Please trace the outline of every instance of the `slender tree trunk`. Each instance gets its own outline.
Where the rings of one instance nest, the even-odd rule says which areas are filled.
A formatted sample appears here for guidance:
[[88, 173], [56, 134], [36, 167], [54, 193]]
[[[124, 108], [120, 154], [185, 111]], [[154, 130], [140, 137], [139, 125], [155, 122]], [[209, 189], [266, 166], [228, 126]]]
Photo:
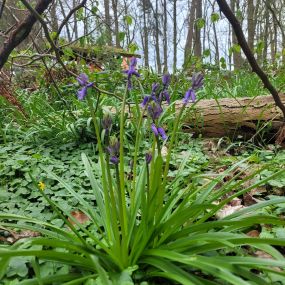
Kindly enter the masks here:
[[248, 35], [248, 44], [252, 52], [254, 49], [254, 43], [255, 31], [254, 14], [254, 0], [248, 0], [247, 17]]
[[175, 72], [177, 68], [177, 0], [173, 0], [173, 71]]
[[217, 66], [219, 63], [220, 58], [219, 51], [219, 43], [217, 35], [216, 26], [216, 25], [214, 22], [213, 25], [214, 36], [215, 42], [215, 62]]
[[155, 47], [156, 55], [157, 67], [158, 73], [161, 73], [162, 71], [161, 61], [160, 54], [160, 50], [159, 33], [159, 23], [158, 4], [158, 0], [156, 0], [155, 13], [154, 18], [155, 16]]
[[168, 45], [167, 36], [167, 0], [164, 0], [163, 5], [163, 12], [164, 10], [163, 17], [163, 28], [164, 26], [163, 33], [163, 47], [164, 61], [164, 65], [163, 72], [166, 73], [168, 69], [168, 53], [167, 55], [168, 48], [167, 43]]
[[147, 21], [146, 16], [147, 12], [147, 8], [146, 1], [148, 0], [143, 0], [143, 25], [144, 49], [144, 61], [145, 67], [149, 67], [149, 50], [148, 33]]
[[111, 25], [110, 8], [110, 4], [109, 0], [104, 0], [105, 19], [106, 35], [108, 45], [112, 46], [112, 32]]
[[[213, 25], [214, 39], [215, 55], [215, 64], [218, 65], [219, 65], [220, 56], [219, 53], [219, 43], [217, 34], [216, 25], [215, 21], [213, 21]], [[211, 2], [212, 9], [212, 13], [216, 12], [215, 11], [215, 0], [213, 3]]]
[[271, 43], [270, 41], [271, 47], [271, 62], [274, 63], [276, 58], [277, 46], [277, 27], [275, 22], [274, 21], [272, 26], [271, 33]]
[[[79, 35], [78, 34], [78, 23], [77, 19], [76, 14], [73, 15], [74, 23], [74, 31], [73, 29], [75, 39], [78, 39]], [[76, 0], [73, 0], [73, 6], [77, 5], [76, 4]]]
[[[202, 53], [201, 38], [201, 31], [200, 26], [199, 28], [197, 24], [195, 24], [195, 40], [194, 55], [199, 58], [201, 58]], [[202, 18], [202, 0], [196, 0], [196, 20]]]
[[[84, 22], [83, 20], [84, 24], [84, 35], [87, 35], [89, 30], [88, 26], [88, 22], [87, 11], [88, 10], [84, 9]], [[88, 42], [88, 37], [87, 40]]]
[[52, 32], [57, 32], [59, 27], [58, 25], [57, 14], [57, 1], [54, 1], [52, 7], [51, 5], [50, 14], [51, 26]]
[[271, 42], [272, 36], [272, 34], [269, 35], [269, 12], [266, 6], [265, 8], [265, 21], [263, 35], [263, 41], [264, 45], [263, 52], [262, 61], [263, 65], [266, 65], [267, 63], [268, 45], [268, 34], [270, 38], [270, 42]]
[[[72, 41], [72, 38], [69, 27], [69, 26], [68, 22], [65, 27], [67, 35], [68, 41]], [[64, 18], [66, 18], [66, 15], [65, 10], [63, 4], [63, 2], [61, 1], [59, 1], [60, 9], [61, 7], [61, 12]]]
[[184, 64], [187, 64], [188, 60], [192, 53], [193, 44], [194, 30], [195, 16], [196, 4], [196, 0], [192, 0], [190, 4], [190, 0], [189, 3], [189, 5], [190, 9], [188, 25], [188, 29], [185, 47], [184, 58]]
[[119, 49], [120, 45], [119, 30], [119, 26], [118, 11], [118, 0], [112, 0], [112, 5], [114, 17], [115, 33], [115, 35], [116, 47], [118, 47]]
[[[234, 69], [239, 69], [241, 67], [242, 63], [241, 53], [236, 51], [233, 52], [233, 57]], [[237, 9], [235, 8], [239, 8], [239, 0], [231, 0], [230, 2], [233, 13], [235, 13]], [[235, 34], [232, 30], [232, 44], [234, 45], [238, 45], [238, 42]]]

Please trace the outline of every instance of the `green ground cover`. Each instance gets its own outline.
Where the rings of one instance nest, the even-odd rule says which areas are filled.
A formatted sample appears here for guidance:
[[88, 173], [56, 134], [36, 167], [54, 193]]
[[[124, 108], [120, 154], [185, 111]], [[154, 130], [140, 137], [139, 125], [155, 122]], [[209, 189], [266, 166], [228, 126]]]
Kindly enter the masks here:
[[[76, 96], [78, 85], [74, 80], [59, 83], [60, 96], [54, 88], [43, 83], [37, 91], [18, 90], [19, 99], [27, 113], [26, 118], [5, 103], [3, 107], [0, 138], [0, 284], [6, 285], [19, 284], [124, 284], [192, 284], [196, 285], [231, 284], [284, 284], [285, 210], [285, 173], [284, 169], [285, 151], [273, 145], [256, 145], [247, 141], [234, 141], [224, 138], [215, 140], [197, 139], [180, 131], [180, 115], [176, 115], [171, 105], [161, 111], [155, 100], [145, 107], [154, 108], [147, 112], [148, 118], [142, 114], [145, 110], [140, 105], [143, 98], [153, 92], [152, 82], [161, 82], [161, 76], [141, 70], [141, 78], [133, 80], [133, 89], [126, 91], [123, 84], [124, 76], [121, 72], [89, 74], [99, 88], [115, 93], [106, 95], [90, 88], [85, 100], [79, 101]], [[224, 73], [206, 72], [204, 88], [197, 92], [197, 98], [212, 98], [254, 96], [264, 93], [259, 81], [252, 75], [247, 81], [248, 73]], [[168, 89], [172, 100], [186, 98], [191, 83], [185, 73], [172, 77]], [[105, 128], [106, 113], [110, 106], [117, 111], [112, 116], [112, 127]], [[120, 110], [130, 103], [132, 116], [128, 119]], [[282, 76], [272, 76], [278, 86], [282, 90]], [[168, 138], [164, 137], [161, 127], [166, 130]], [[161, 95], [161, 89], [155, 96]]]

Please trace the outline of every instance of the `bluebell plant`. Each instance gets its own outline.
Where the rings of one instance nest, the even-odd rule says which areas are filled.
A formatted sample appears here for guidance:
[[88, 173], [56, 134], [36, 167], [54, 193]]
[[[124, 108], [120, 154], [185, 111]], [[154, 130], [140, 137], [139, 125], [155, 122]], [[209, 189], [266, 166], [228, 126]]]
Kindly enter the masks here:
[[193, 103], [196, 101], [196, 91], [203, 86], [203, 82], [204, 78], [202, 74], [201, 73], [197, 73], [193, 75], [192, 80], [192, 84], [191, 88], [189, 88], [185, 94], [183, 101], [183, 102], [186, 106], [190, 100], [190, 98]]
[[116, 165], [119, 163], [119, 158], [120, 144], [117, 138], [113, 136], [110, 138], [110, 142], [108, 147], [107, 148], [108, 153], [109, 151], [110, 158], [110, 162]]
[[77, 95], [79, 100], [83, 100], [86, 96], [88, 91], [88, 88], [91, 88], [94, 84], [94, 82], [89, 82], [89, 79], [87, 75], [83, 73], [77, 77], [78, 84], [79, 83], [82, 88], [78, 90]]
[[[237, 231], [258, 224], [275, 224], [284, 226], [285, 222], [269, 215], [255, 215], [256, 210], [262, 209], [261, 203], [243, 209], [241, 214], [234, 213], [226, 218], [217, 221], [213, 220], [214, 214], [232, 199], [263, 184], [265, 180], [243, 188], [240, 180], [227, 183], [217, 191], [213, 191], [231, 171], [236, 169], [238, 165], [221, 176], [210, 181], [201, 187], [190, 183], [184, 187], [183, 174], [185, 164], [181, 163], [175, 178], [169, 182], [169, 169], [171, 153], [176, 137], [180, 119], [189, 101], [195, 102], [197, 90], [203, 86], [203, 74], [195, 74], [192, 79], [192, 85], [184, 95], [182, 107], [175, 119], [172, 130], [168, 138], [162, 125], [163, 101], [170, 105], [169, 86], [171, 78], [169, 74], [162, 76], [162, 84], [153, 84], [151, 94], [145, 97], [141, 105], [143, 110], [138, 117], [134, 152], [130, 154], [132, 161], [132, 176], [128, 180], [124, 164], [131, 159], [126, 159], [124, 152], [125, 126], [125, 102], [132, 89], [131, 76], [140, 77], [136, 69], [136, 60], [132, 59], [127, 75], [126, 90], [124, 94], [120, 119], [120, 134], [118, 138], [112, 134], [112, 118], [107, 114], [99, 124], [93, 104], [92, 92], [86, 91], [93, 86], [86, 75], [81, 74], [77, 79], [81, 87], [77, 94], [79, 100], [86, 99], [90, 110], [96, 133], [99, 157], [97, 163], [92, 161], [83, 153], [82, 159], [96, 202], [96, 207], [73, 189], [74, 184], [63, 180], [50, 170], [45, 170], [50, 178], [56, 180], [68, 191], [70, 195], [78, 200], [82, 211], [90, 220], [93, 226], [89, 228], [79, 222], [67, 211], [65, 207], [50, 199], [46, 191], [39, 191], [69, 230], [64, 229], [53, 224], [28, 217], [0, 213], [1, 226], [25, 228], [43, 233], [41, 237], [19, 240], [9, 248], [0, 246], [0, 280], [8, 267], [11, 259], [18, 256], [28, 257], [37, 276], [26, 284], [48, 284], [52, 281], [56, 284], [102, 284], [106, 285], [125, 284], [139, 284], [143, 281], [153, 283], [152, 277], [162, 278], [160, 283], [169, 284], [163, 278], [185, 285], [224, 284], [240, 285], [255, 284], [272, 284], [272, 280], [284, 280], [284, 272], [273, 268], [285, 268], [285, 259], [272, 245], [285, 246], [284, 239], [251, 238]], [[140, 150], [144, 139], [141, 134], [142, 124], [145, 119], [144, 112], [148, 114], [150, 128], [154, 135], [152, 146], [142, 157]], [[45, 276], [45, 272], [40, 272], [42, 261], [66, 264], [67, 273]], [[250, 248], [262, 250], [271, 255], [272, 259], [254, 258], [242, 249], [245, 244]], [[164, 162], [160, 152], [154, 149], [159, 148], [160, 139], [167, 143], [169, 151]], [[285, 202], [285, 198], [263, 202], [266, 206]], [[231, 196], [218, 205], [214, 203], [227, 194]], [[107, 139], [102, 141], [102, 131], [105, 131]], [[273, 173], [269, 179], [281, 173]], [[12, 224], [11, 220], [22, 221]], [[248, 178], [254, 178], [255, 173]], [[254, 274], [253, 269], [259, 273]]]
[[134, 57], [132, 57], [130, 61], [129, 69], [124, 71], [125, 74], [127, 74], [127, 85], [129, 90], [133, 89], [132, 88], [132, 84], [131, 77], [133, 76], [140, 77], [140, 75], [136, 69], [137, 61], [138, 60]]

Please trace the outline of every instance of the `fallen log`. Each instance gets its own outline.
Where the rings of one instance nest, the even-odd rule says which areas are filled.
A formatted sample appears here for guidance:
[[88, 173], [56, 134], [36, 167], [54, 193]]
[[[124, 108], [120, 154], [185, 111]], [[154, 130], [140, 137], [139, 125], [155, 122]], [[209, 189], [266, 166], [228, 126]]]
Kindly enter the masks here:
[[[266, 130], [270, 129], [270, 134], [276, 134], [283, 124], [283, 119], [282, 112], [276, 106], [272, 96], [259, 96], [257, 97], [247, 97], [235, 99], [230, 98], [203, 100], [201, 100], [194, 104], [188, 106], [183, 120], [184, 124], [183, 128], [185, 131], [194, 132], [195, 135], [201, 134], [206, 137], [217, 137], [226, 136], [233, 137], [242, 136], [248, 138], [264, 129], [266, 123]], [[176, 110], [181, 109], [183, 102], [176, 103]], [[279, 94], [283, 104], [285, 103], [285, 94]]]

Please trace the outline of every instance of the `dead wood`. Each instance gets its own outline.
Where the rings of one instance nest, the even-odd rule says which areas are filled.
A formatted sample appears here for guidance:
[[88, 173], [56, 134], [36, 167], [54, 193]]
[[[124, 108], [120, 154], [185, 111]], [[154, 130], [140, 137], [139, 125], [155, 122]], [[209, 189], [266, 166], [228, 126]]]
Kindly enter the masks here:
[[[207, 100], [201, 100], [193, 106], [189, 106], [184, 117], [184, 129], [188, 129], [196, 134], [202, 134], [207, 137], [218, 137], [227, 136], [234, 137], [239, 135], [246, 136], [247, 138], [265, 129], [264, 125], [270, 126], [271, 131], [276, 134], [281, 126], [283, 125], [283, 115], [281, 110], [276, 105], [272, 96], [259, 96], [254, 98], [248, 97], [236, 99], [226, 98], [217, 100], [213, 99]], [[181, 108], [183, 103], [179, 101], [176, 105], [177, 112]], [[285, 103], [285, 94], [279, 94], [282, 102]]]

